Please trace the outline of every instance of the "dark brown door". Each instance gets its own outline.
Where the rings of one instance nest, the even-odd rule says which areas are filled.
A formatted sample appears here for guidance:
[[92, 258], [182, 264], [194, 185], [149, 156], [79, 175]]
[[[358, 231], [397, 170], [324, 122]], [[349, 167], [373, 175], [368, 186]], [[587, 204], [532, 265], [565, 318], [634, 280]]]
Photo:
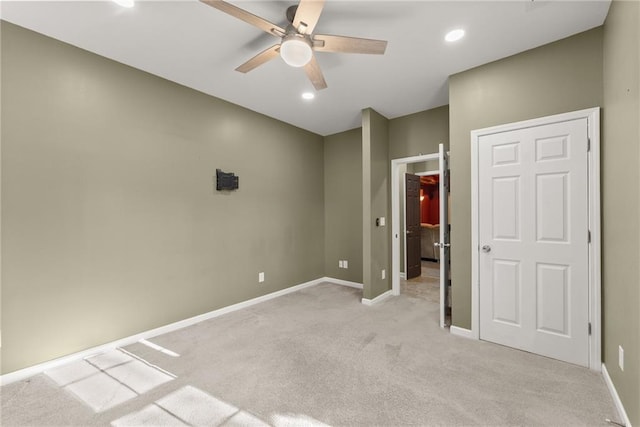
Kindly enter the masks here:
[[405, 174], [406, 192], [406, 248], [407, 268], [406, 277], [410, 279], [421, 275], [421, 236], [420, 213], [420, 177], [412, 174]]

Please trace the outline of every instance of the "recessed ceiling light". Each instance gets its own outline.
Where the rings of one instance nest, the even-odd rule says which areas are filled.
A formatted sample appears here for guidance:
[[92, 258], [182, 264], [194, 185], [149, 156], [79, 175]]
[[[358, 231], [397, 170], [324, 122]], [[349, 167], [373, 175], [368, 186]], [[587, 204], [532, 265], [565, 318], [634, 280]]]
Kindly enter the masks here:
[[115, 3], [123, 7], [128, 8], [132, 8], [134, 5], [134, 0], [113, 0]]
[[305, 92], [302, 94], [302, 98], [306, 100], [310, 100], [315, 98], [315, 94], [311, 92]]
[[446, 34], [445, 39], [448, 42], [452, 42], [457, 41], [464, 37], [465, 33], [466, 32], [462, 29], [456, 29], [451, 31]]

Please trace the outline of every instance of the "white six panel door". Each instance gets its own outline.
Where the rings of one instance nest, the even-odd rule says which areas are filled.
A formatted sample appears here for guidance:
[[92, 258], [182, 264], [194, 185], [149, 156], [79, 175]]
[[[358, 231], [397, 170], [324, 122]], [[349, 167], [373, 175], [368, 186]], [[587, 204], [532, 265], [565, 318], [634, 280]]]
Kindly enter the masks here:
[[587, 165], [588, 135], [587, 118], [482, 136], [479, 140], [479, 218], [480, 338], [486, 340], [584, 366], [589, 366], [588, 197], [588, 172]]

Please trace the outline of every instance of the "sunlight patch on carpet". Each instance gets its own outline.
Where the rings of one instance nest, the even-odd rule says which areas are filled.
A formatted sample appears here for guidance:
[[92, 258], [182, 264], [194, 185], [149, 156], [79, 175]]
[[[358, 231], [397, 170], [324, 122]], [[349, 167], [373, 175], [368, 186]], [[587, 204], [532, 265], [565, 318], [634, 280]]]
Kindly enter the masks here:
[[[124, 427], [133, 426], [142, 427], [164, 425], [220, 426], [231, 427], [238, 426], [269, 427], [269, 425], [257, 417], [230, 404], [214, 397], [195, 387], [189, 385], [175, 391], [147, 406], [141, 410], [127, 415], [116, 420], [110, 424], [115, 427]], [[314, 424], [315, 427], [321, 424]]]
[[144, 339], [141, 340], [137, 342], [158, 351], [164, 354], [168, 355], [172, 357], [180, 357], [179, 353], [174, 352], [159, 345]]
[[165, 409], [179, 418], [192, 425], [218, 425], [239, 411], [238, 408], [214, 397], [195, 387], [191, 386], [186, 386], [156, 401], [157, 405]]
[[274, 427], [330, 427], [330, 426], [316, 419], [307, 415], [301, 414], [276, 414], [271, 416], [271, 421]]
[[64, 390], [76, 397], [96, 412], [102, 412], [132, 399], [158, 386], [174, 379], [175, 375], [171, 374], [119, 350], [114, 350], [97, 355], [47, 371], [44, 373]]
[[125, 416], [112, 422], [111, 425], [115, 427], [142, 426], [183, 426], [187, 425], [168, 412], [153, 404], [145, 407], [139, 411]]

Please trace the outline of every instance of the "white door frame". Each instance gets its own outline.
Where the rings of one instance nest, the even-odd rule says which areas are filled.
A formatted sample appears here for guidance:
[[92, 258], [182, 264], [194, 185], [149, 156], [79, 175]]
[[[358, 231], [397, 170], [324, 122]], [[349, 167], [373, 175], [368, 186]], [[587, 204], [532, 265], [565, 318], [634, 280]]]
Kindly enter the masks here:
[[391, 160], [391, 201], [392, 209], [391, 213], [392, 227], [392, 264], [391, 268], [392, 288], [392, 295], [396, 296], [400, 295], [400, 241], [399, 237], [400, 233], [400, 205], [401, 201], [399, 188], [400, 184], [399, 166], [414, 163], [422, 162], [432, 160], [436, 160], [440, 157], [438, 152], [433, 154], [415, 156], [396, 159]]
[[530, 127], [586, 118], [588, 123], [588, 135], [590, 142], [590, 150], [588, 154], [588, 167], [589, 229], [591, 233], [591, 242], [588, 255], [589, 269], [589, 321], [591, 325], [591, 334], [589, 338], [589, 368], [595, 371], [601, 371], [601, 277], [600, 190], [600, 107], [587, 109], [529, 120], [471, 131], [471, 196], [472, 232], [471, 236], [472, 272], [471, 330], [470, 337], [479, 339], [479, 222], [478, 211], [479, 207], [478, 192], [479, 175], [478, 158], [478, 143], [482, 136]]

